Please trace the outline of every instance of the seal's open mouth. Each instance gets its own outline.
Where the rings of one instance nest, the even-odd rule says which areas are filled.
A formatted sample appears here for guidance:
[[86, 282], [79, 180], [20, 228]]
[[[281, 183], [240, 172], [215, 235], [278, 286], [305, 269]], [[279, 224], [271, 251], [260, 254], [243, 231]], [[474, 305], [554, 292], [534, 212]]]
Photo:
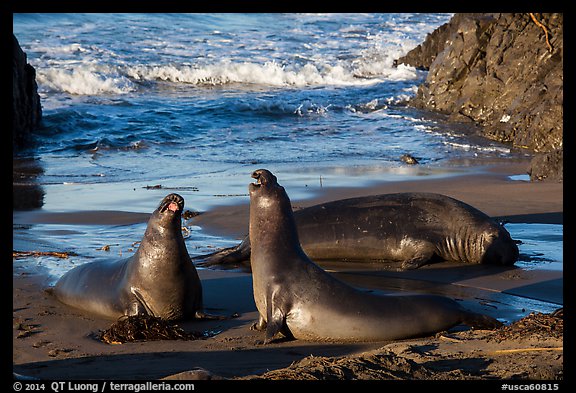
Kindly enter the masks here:
[[275, 176], [269, 171], [265, 169], [259, 169], [255, 171], [254, 171], [251, 176], [252, 178], [256, 179], [256, 183], [252, 183], [253, 188], [254, 187], [259, 187], [263, 185], [272, 186], [276, 184], [277, 180]]
[[182, 211], [184, 206], [184, 198], [177, 194], [168, 194], [162, 201], [158, 209], [162, 213], [168, 210], [175, 212]]
[[252, 178], [256, 179], [256, 183], [252, 183], [252, 186], [256, 187], [260, 187], [262, 184], [262, 177], [260, 171], [254, 171], [251, 176]]

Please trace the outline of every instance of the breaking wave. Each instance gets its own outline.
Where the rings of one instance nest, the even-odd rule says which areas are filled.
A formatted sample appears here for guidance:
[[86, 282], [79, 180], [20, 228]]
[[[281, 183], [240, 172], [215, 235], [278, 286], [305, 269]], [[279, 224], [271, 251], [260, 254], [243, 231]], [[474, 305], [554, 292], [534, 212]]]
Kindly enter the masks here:
[[41, 70], [37, 70], [37, 81], [42, 89], [46, 88], [50, 90], [63, 92], [75, 95], [121, 94], [131, 92], [136, 90], [136, 85], [127, 77], [111, 70], [105, 70], [100, 67], [81, 66], [71, 70], [54, 68]]
[[282, 65], [275, 61], [259, 64], [248, 62], [235, 62], [227, 60], [203, 66], [187, 65], [159, 65], [105, 66], [93, 64], [76, 66], [70, 69], [52, 68], [38, 70], [38, 81], [41, 88], [78, 95], [122, 94], [136, 91], [146, 82], [166, 82], [204, 87], [231, 85], [270, 87], [346, 86], [367, 86], [389, 80], [408, 80], [417, 78], [416, 70], [406, 66], [395, 68], [382, 64], [363, 65], [351, 69], [343, 65], [314, 64], [310, 63], [300, 66]]

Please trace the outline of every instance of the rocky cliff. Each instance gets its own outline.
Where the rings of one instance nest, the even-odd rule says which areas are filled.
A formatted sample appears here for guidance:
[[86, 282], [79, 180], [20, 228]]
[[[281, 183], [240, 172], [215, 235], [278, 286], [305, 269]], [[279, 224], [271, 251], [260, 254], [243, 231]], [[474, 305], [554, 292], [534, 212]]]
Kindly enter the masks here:
[[24, 145], [30, 132], [38, 126], [42, 116], [40, 98], [37, 92], [36, 75], [35, 70], [27, 61], [26, 55], [22, 50], [15, 36], [13, 34], [13, 129], [13, 147], [18, 148]]
[[396, 61], [429, 71], [426, 79], [409, 105], [448, 114], [455, 121], [472, 121], [482, 126], [484, 136], [495, 140], [511, 143], [514, 147], [525, 148], [537, 153], [529, 170], [532, 180], [552, 179], [562, 181], [563, 173], [563, 13], [546, 13], [464, 14], [454, 14], [450, 21], [427, 36], [426, 41]]

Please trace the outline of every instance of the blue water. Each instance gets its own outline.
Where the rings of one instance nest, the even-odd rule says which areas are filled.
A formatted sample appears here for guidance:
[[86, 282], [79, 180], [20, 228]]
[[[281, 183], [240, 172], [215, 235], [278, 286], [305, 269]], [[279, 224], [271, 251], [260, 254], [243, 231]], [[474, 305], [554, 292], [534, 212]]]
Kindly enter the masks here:
[[35, 150], [23, 154], [34, 154], [42, 161], [45, 184], [106, 183], [121, 181], [172, 181], [180, 183], [184, 172], [189, 183], [214, 174], [230, 179], [250, 173], [257, 166], [279, 171], [310, 166], [389, 168], [402, 165], [398, 157], [409, 152], [431, 168], [455, 159], [513, 156], [509, 146], [472, 137], [471, 126], [459, 127], [432, 120], [400, 104], [415, 93], [426, 73], [407, 66], [392, 67], [393, 60], [415, 47], [430, 32], [450, 18], [451, 14], [112, 14], [18, 14], [14, 16], [14, 32], [37, 74], [44, 115], [42, 129], [37, 132]]
[[[523, 157], [508, 145], [479, 138], [470, 124], [457, 125], [404, 106], [427, 74], [407, 66], [393, 67], [393, 61], [421, 43], [428, 33], [449, 20], [452, 14], [14, 14], [13, 31], [35, 70], [43, 109], [42, 127], [34, 134], [33, 145], [17, 154], [32, 159], [42, 169], [35, 181], [43, 189], [41, 212], [72, 212], [91, 210], [151, 213], [165, 194], [176, 191], [185, 197], [187, 210], [204, 210], [220, 204], [246, 202], [251, 171], [267, 167], [279, 176], [293, 199], [306, 197], [320, 187], [355, 185], [366, 182], [450, 175], [450, 163], [477, 165], [495, 159]], [[118, 225], [75, 223], [31, 223], [18, 217], [13, 228], [15, 250], [60, 250], [76, 252], [75, 256], [65, 260], [49, 257], [15, 259], [15, 271], [35, 266], [57, 277], [74, 265], [97, 259], [130, 255], [144, 231], [145, 223]], [[546, 239], [533, 236], [532, 227], [509, 225], [514, 238], [530, 240], [521, 246], [525, 267], [552, 266], [552, 270], [561, 270], [562, 226], [536, 228]], [[188, 225], [187, 247], [192, 255], [238, 243], [235, 239], [215, 237], [202, 233], [201, 228]], [[408, 166], [399, 159], [406, 152], [419, 159], [420, 166]], [[161, 185], [162, 189], [146, 189], [152, 185]]]

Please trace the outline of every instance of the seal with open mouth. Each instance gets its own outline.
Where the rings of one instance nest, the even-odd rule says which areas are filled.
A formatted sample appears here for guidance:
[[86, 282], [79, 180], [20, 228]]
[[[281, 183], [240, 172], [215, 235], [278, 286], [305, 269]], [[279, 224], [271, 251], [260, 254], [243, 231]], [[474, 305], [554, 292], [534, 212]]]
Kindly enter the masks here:
[[179, 194], [170, 194], [165, 197], [149, 219], [144, 236], [136, 253], [131, 257], [120, 260], [87, 263], [74, 268], [62, 276], [51, 291], [61, 302], [88, 312], [114, 319], [124, 315], [147, 314], [169, 320], [175, 320], [189, 318], [204, 318], [201, 283], [196, 270], [189, 257], [181, 230], [181, 215], [184, 205], [184, 200]]
[[462, 323], [477, 327], [491, 328], [499, 326], [500, 322], [491, 317], [466, 310], [455, 301], [446, 297], [431, 295], [399, 295], [379, 296], [356, 289], [336, 279], [311, 261], [301, 248], [289, 197], [272, 173], [264, 169], [258, 169], [251, 176], [258, 181], [249, 185], [250, 199], [250, 241], [252, 246], [251, 259], [254, 298], [259, 314], [259, 320], [253, 327], [258, 330], [266, 330], [265, 343], [271, 342], [279, 332], [285, 336], [312, 341], [374, 341], [393, 340], [426, 335], [441, 331]]

